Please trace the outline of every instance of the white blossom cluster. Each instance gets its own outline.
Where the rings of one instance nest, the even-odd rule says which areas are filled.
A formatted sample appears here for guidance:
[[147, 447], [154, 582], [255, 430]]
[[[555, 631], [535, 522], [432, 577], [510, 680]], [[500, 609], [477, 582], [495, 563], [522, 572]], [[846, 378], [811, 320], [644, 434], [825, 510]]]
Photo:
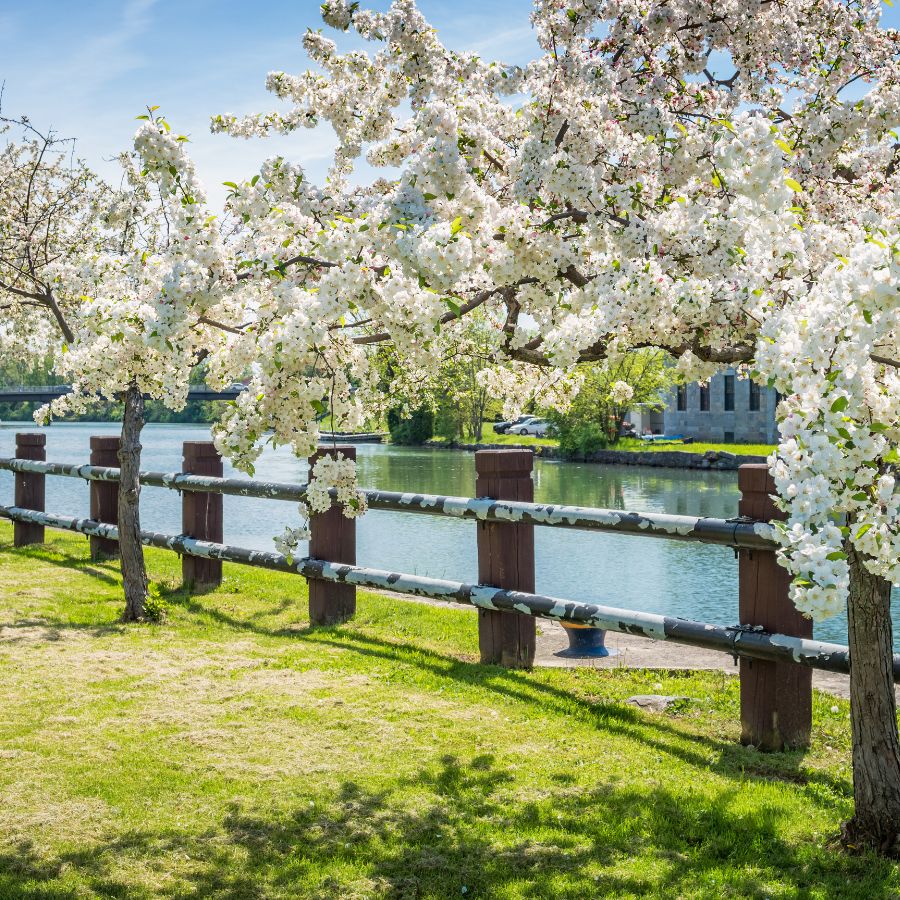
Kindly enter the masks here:
[[356, 462], [347, 458], [341, 452], [320, 456], [313, 465], [310, 479], [306, 488], [306, 500], [298, 504], [298, 511], [304, 523], [298, 527], [288, 527], [275, 541], [276, 548], [291, 558], [301, 542], [309, 539], [311, 535], [309, 521], [311, 514], [327, 512], [332, 506], [331, 490], [335, 491], [335, 499], [346, 518], [354, 518], [364, 514], [368, 508], [365, 492], [358, 488]]
[[900, 582], [900, 491], [896, 490], [894, 470], [885, 463], [894, 457], [900, 430], [900, 378], [894, 366], [885, 366], [871, 359], [875, 350], [894, 345], [900, 317], [897, 289], [900, 261], [897, 249], [900, 232], [863, 242], [851, 255], [833, 261], [805, 298], [783, 308], [765, 323], [756, 364], [786, 396], [779, 408], [781, 442], [770, 463], [787, 520], [780, 532], [783, 560], [795, 577], [791, 595], [800, 609], [818, 618], [841, 611], [849, 582], [847, 540], [863, 555], [871, 571], [895, 583]]
[[[191, 372], [201, 352], [212, 343], [203, 316], [229, 304], [226, 294], [235, 281], [216, 222], [205, 207], [205, 197], [181, 137], [172, 134], [164, 119], [147, 117], [135, 136], [135, 154], [122, 156], [124, 187], [114, 191], [86, 172], [77, 176], [86, 186], [83, 207], [69, 208], [65, 218], [51, 219], [44, 225], [44, 238], [53, 245], [40, 269], [30, 272], [31, 290], [39, 283], [41, 292], [49, 296], [72, 335], [59, 342], [45, 329], [44, 353], [56, 344], [56, 372], [73, 386], [73, 392], [36, 411], [35, 420], [46, 423], [51, 416], [88, 410], [99, 399], [118, 400], [131, 384], [175, 410], [184, 406]], [[32, 169], [43, 190], [58, 203], [72, 190], [73, 177], [62, 160]], [[10, 306], [3, 311], [14, 318], [8, 327], [23, 338], [48, 317]], [[0, 269], [13, 268], [0, 248]]]
[[[375, 52], [340, 52], [337, 40], [312, 32], [303, 41], [317, 69], [300, 75], [271, 74], [268, 84], [288, 109], [248, 118], [216, 117], [213, 128], [247, 136], [330, 123], [339, 143], [327, 190], [310, 186], [299, 168], [276, 158], [254, 180], [234, 185], [230, 210], [245, 221], [242, 250], [253, 289], [245, 295], [250, 328], [225, 342], [232, 360], [253, 367], [252, 386], [220, 431], [222, 447], [249, 461], [265, 429], [310, 453], [317, 410], [327, 407], [342, 422], [357, 421], [387, 389], [398, 402], [425, 384], [437, 361], [462, 343], [463, 317], [475, 308], [501, 337], [495, 366], [478, 376], [514, 412], [539, 393], [545, 404], [564, 406], [577, 390], [576, 363], [658, 346], [673, 353], [680, 376], [706, 379], [723, 365], [745, 366], [781, 391], [782, 442], [771, 464], [788, 517], [782, 536], [784, 561], [795, 575], [794, 598], [800, 608], [818, 617], [839, 610], [848, 591], [847, 541], [852, 541], [875, 572], [898, 582], [898, 517], [888, 465], [900, 427], [896, 405], [898, 155], [892, 130], [900, 121], [898, 38], [880, 27], [878, 3], [792, 0], [780, 3], [607, 0], [537, 0], [532, 18], [541, 54], [522, 68], [446, 49], [411, 0], [396, 0], [384, 14], [338, 0], [323, 5], [324, 23], [375, 45]], [[363, 154], [371, 165], [396, 167], [400, 174], [358, 188], [346, 177]], [[374, 366], [372, 352], [389, 345], [393, 366]], [[612, 388], [620, 403], [629, 400], [625, 383]]]
[[[497, 351], [480, 378], [512, 411], [541, 393], [543, 404], [565, 407], [579, 387], [576, 365], [655, 346], [674, 356], [679, 377], [705, 379], [723, 366], [742, 366], [781, 392], [782, 440], [770, 463], [788, 519], [780, 536], [797, 606], [818, 617], [840, 609], [848, 593], [848, 550], [855, 546], [871, 570], [900, 584], [900, 524], [892, 471], [900, 431], [897, 243], [900, 177], [900, 36], [880, 26], [877, 0], [716, 0], [535, 0], [532, 17], [539, 53], [524, 67], [447, 49], [412, 0], [395, 0], [384, 13], [341, 0], [327, 0], [321, 12], [334, 37], [311, 30], [302, 40], [314, 67], [300, 75], [276, 72], [267, 79], [282, 108], [252, 117], [216, 116], [213, 129], [244, 137], [329, 125], [338, 146], [326, 184], [312, 185], [300, 165], [273, 156], [250, 179], [233, 182], [224, 220], [211, 218], [183, 143], [152, 118], [136, 137], [143, 164], [133, 181], [158, 185], [171, 229], [143, 240], [147, 251], [112, 254], [103, 243], [60, 260], [57, 278], [83, 309], [67, 372], [89, 371], [78, 391], [116, 389], [125, 371], [153, 395], [183, 398], [189, 364], [206, 354], [213, 385], [242, 380], [248, 387], [215, 428], [216, 443], [238, 465], [250, 470], [263, 442], [287, 443], [302, 457], [315, 452], [324, 416], [335, 430], [353, 430], [388, 403], [413, 407], [442, 360], [462, 346], [466, 317], [476, 312], [497, 337]], [[112, 204], [114, 221], [145, 223], [145, 200]], [[360, 186], [350, 176], [361, 158], [385, 176]], [[321, 486], [341, 473], [323, 470]]]
[[634, 395], [634, 390], [631, 384], [624, 381], [618, 380], [613, 383], [610, 390], [610, 398], [614, 403], [622, 406], [627, 405]]

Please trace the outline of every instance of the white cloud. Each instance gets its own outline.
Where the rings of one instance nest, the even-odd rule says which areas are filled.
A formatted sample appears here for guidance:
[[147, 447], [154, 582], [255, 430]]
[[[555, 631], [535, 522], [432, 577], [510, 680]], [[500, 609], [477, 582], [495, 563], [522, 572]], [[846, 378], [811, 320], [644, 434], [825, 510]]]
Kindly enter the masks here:
[[474, 42], [469, 41], [462, 45], [462, 49], [476, 53], [485, 58], [496, 59], [500, 61], [519, 61], [524, 57], [537, 56], [538, 48], [534, 31], [529, 24], [508, 29]]
[[109, 30], [95, 35], [83, 41], [71, 41], [72, 53], [57, 58], [55, 64], [41, 66], [34, 71], [35, 87], [43, 86], [54, 91], [58, 99], [60, 92], [68, 96], [88, 96], [122, 76], [139, 68], [145, 63], [145, 57], [139, 49], [139, 40], [152, 26], [151, 12], [158, 0], [128, 0], [121, 8], [121, 15]]

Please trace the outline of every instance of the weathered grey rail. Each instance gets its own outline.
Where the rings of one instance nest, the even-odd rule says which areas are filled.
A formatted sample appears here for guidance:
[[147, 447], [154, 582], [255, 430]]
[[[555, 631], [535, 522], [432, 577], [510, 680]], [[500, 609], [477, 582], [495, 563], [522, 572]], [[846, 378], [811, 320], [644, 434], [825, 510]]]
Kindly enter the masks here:
[[[369, 489], [365, 491], [369, 508], [497, 522], [603, 531], [724, 545], [744, 549], [773, 549], [775, 545], [770, 524], [741, 518], [726, 519], [523, 502], [384, 491]], [[142, 472], [140, 478], [142, 485], [173, 489], [290, 501], [303, 500], [306, 484], [190, 475], [182, 473]], [[79, 478], [88, 481], [119, 481], [118, 468], [0, 458], [0, 470]]]
[[[142, 541], [146, 545], [203, 558], [220, 560], [300, 575], [321, 580], [438, 599], [483, 609], [517, 612], [530, 616], [580, 624], [602, 629], [721, 651], [740, 657], [777, 662], [793, 662], [810, 668], [841, 673], [850, 673], [849, 651], [845, 646], [739, 627], [731, 627], [557, 598], [538, 594], [401, 573], [308, 558], [291, 559], [281, 553], [254, 550], [157, 532], [141, 531]], [[0, 506], [0, 518], [72, 531], [109, 540], [118, 540], [118, 527], [88, 519]], [[894, 679], [900, 681], [900, 655], [895, 655], [893, 661]]]

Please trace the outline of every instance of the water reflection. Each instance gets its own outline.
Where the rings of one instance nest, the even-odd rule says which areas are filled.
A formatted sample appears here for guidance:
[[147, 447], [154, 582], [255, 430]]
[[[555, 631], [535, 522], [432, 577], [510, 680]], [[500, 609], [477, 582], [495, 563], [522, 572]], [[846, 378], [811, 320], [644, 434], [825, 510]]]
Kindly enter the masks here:
[[[571, 530], [536, 528], [537, 590], [548, 594], [727, 624], [737, 622], [737, 562], [728, 548], [618, 535], [599, 535]], [[738, 497], [736, 473], [589, 465], [535, 460], [535, 494], [538, 501], [578, 505], [720, 517], [736, 515]], [[474, 580], [477, 576], [474, 527], [468, 522], [387, 512], [372, 512], [359, 521], [358, 556], [360, 564], [459, 580]], [[361, 483], [383, 489], [470, 496], [475, 490], [474, 456], [466, 453], [360, 444], [357, 448]], [[225, 496], [225, 541], [253, 548], [272, 549], [272, 537], [295, 520], [294, 504]], [[144, 468], [159, 471], [180, 470], [182, 441], [209, 439], [206, 428], [186, 425], [148, 425], [144, 433]], [[56, 424], [47, 430], [48, 460], [68, 462], [87, 462], [89, 435], [117, 433], [115, 424]], [[144, 527], [177, 533], [182, 528], [178, 495], [162, 488], [145, 488], [142, 513]], [[75, 479], [51, 478], [47, 480], [47, 510], [85, 516], [88, 511], [88, 485]], [[257, 465], [257, 477], [285, 481], [305, 481], [307, 467], [285, 448], [265, 451]], [[841, 616], [816, 626], [816, 636], [824, 640], [846, 641], [846, 621]], [[0, 426], [0, 456], [13, 456], [15, 432], [20, 426]], [[12, 500], [12, 474], [0, 471], [0, 503]], [[226, 475], [235, 473], [226, 463]]]

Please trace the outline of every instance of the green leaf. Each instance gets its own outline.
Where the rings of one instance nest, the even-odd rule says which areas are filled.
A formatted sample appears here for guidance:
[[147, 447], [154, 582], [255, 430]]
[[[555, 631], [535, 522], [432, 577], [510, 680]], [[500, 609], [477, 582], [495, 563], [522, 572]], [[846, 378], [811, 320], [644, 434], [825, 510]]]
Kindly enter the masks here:
[[799, 182], [792, 178], [788, 177], [789, 178], [785, 178], [785, 184], [795, 192], [803, 192], [803, 187]]
[[437, 199], [436, 195], [429, 193], [425, 193], [424, 192], [423, 197], [426, 201], [429, 201]]
[[238, 187], [237, 183], [231, 181], [227, 181], [222, 183], [225, 187], [226, 186], [230, 187], [236, 190], [238, 189]]
[[443, 300], [456, 317], [459, 317], [461, 314], [461, 305], [451, 298], [448, 297]]
[[451, 235], [454, 236], [460, 231], [462, 230], [462, 221], [461, 217], [457, 217], [451, 224]]
[[835, 551], [826, 555], [826, 559], [832, 561], [842, 560], [846, 560], [848, 557], [847, 553], [840, 551]]
[[790, 155], [792, 155], [794, 151], [790, 144], [785, 141], [781, 139], [777, 139], [774, 143], [781, 148]]
[[251, 178], [250, 183], [251, 186], [255, 186], [259, 179], [259, 174], [256, 174]]
[[872, 523], [864, 523], [857, 531], [855, 537], [857, 540], [864, 536], [873, 526]]
[[833, 401], [831, 408], [831, 412], [836, 413], [841, 412], [849, 406], [849, 400], [844, 394]]

